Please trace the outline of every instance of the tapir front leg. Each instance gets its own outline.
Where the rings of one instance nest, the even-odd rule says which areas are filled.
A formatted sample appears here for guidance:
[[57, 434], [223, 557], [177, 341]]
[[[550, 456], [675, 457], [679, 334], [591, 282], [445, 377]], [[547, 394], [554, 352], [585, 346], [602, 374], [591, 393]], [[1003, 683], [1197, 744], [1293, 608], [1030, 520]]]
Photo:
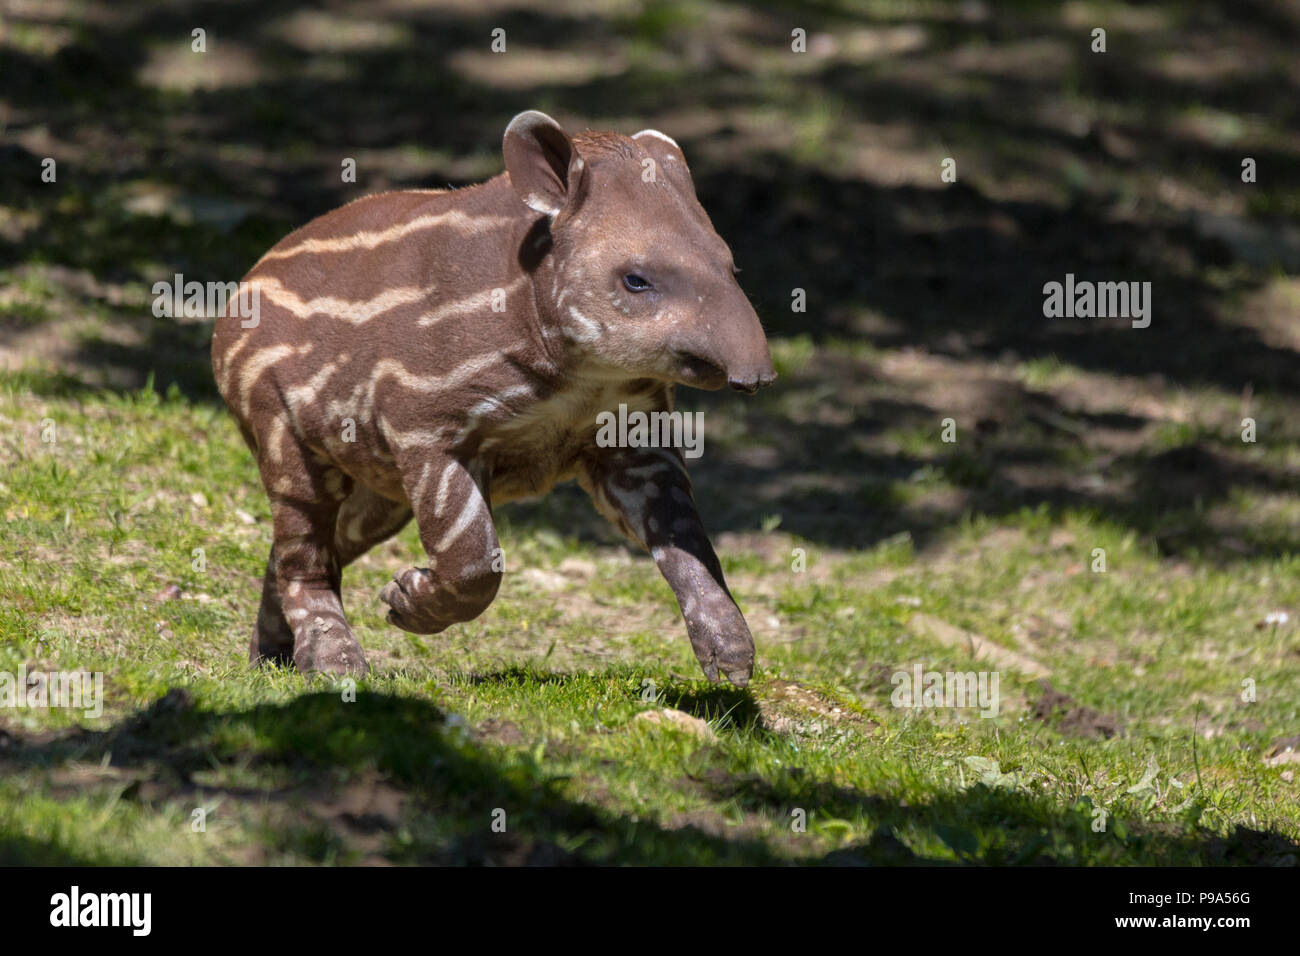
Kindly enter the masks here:
[[692, 647], [708, 679], [717, 682], [720, 671], [735, 685], [744, 687], [752, 675], [755, 651], [749, 628], [726, 585], [720, 565], [694, 504], [690, 481], [680, 454], [674, 449], [607, 449], [596, 449], [583, 461], [578, 478], [598, 509], [627, 536], [647, 548], [675, 594], [684, 617]]
[[484, 479], [458, 460], [447, 458], [428, 459], [419, 464], [399, 463], [404, 477], [404, 485], [416, 517], [422, 543], [429, 560], [429, 568], [410, 568], [400, 573], [381, 591], [381, 599], [390, 606], [388, 621], [406, 631], [419, 634], [435, 634], [453, 624], [474, 619], [489, 606], [499, 590], [503, 566]]

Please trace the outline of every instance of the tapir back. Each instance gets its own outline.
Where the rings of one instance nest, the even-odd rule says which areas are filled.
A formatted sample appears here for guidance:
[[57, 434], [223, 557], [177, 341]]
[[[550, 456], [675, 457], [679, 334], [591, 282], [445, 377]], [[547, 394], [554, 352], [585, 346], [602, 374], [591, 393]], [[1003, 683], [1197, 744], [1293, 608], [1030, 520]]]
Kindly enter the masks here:
[[518, 373], [501, 356], [516, 353], [526, 366], [536, 348], [528, 331], [528, 280], [517, 253], [530, 222], [504, 175], [482, 185], [456, 191], [395, 191], [361, 199], [315, 219], [274, 246], [245, 277], [258, 300], [257, 324], [230, 314], [217, 321], [213, 345], [214, 368], [220, 390], [255, 445], [268, 430], [255, 423], [273, 422], [329, 456], [354, 477], [397, 499], [402, 495], [390, 470], [395, 450], [454, 437], [478, 397], [510, 390]]

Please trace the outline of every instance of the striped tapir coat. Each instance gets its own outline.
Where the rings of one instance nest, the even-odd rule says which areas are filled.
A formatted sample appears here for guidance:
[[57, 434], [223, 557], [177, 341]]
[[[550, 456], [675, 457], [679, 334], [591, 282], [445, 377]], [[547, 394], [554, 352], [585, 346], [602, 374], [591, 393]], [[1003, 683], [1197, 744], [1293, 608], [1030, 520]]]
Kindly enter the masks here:
[[416, 518], [428, 566], [403, 570], [381, 592], [392, 625], [425, 635], [477, 616], [495, 599], [504, 566], [491, 514], [491, 504], [543, 492], [575, 476], [603, 514], [651, 553], [681, 605], [692, 646], [707, 676], [745, 684], [753, 671], [754, 645], [696, 511], [682, 456], [678, 449], [599, 447], [596, 416], [619, 407], [650, 412], [671, 409], [674, 384], [753, 391], [776, 377], [760, 322], [735, 280], [733, 260], [696, 198], [684, 156], [673, 139], [650, 129], [630, 137], [595, 131], [570, 137], [550, 116], [528, 111], [511, 121], [504, 136], [505, 173], [477, 186], [451, 191], [398, 191], [363, 198], [314, 220], [270, 249], [245, 278], [259, 309], [243, 320], [231, 309], [216, 322], [212, 351], [216, 382], [256, 457], [273, 515], [273, 539], [250, 656], [336, 674], [365, 674], [366, 659], [345, 618], [340, 599], [341, 568]]

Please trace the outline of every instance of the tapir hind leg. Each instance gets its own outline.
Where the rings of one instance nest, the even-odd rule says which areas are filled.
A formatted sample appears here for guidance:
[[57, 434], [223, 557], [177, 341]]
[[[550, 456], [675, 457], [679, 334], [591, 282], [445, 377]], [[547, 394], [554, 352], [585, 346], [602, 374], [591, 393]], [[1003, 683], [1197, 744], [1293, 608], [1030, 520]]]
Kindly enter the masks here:
[[[341, 566], [347, 566], [372, 548], [400, 531], [412, 516], [411, 508], [382, 497], [358, 482], [340, 506], [335, 524], [334, 548]], [[294, 632], [285, 617], [277, 581], [274, 547], [271, 553], [263, 583], [262, 599], [250, 649], [251, 662], [275, 661], [287, 666], [294, 660]]]
[[267, 576], [273, 574], [279, 602], [278, 615], [274, 594], [265, 589], [253, 651], [255, 660], [271, 656], [283, 657], [285, 643], [281, 623], [292, 633], [292, 661], [299, 670], [363, 676], [369, 671], [365, 657], [344, 616], [340, 595], [342, 561], [336, 545], [337, 516], [354, 482], [336, 467], [318, 459], [282, 429], [271, 443], [259, 442], [259, 466], [269, 496], [273, 520], [273, 548]]
[[270, 553], [263, 581], [261, 601], [250, 645], [250, 659], [252, 663], [275, 662], [287, 666], [293, 662], [294, 637], [293, 631], [285, 618], [280, 596], [276, 573], [275, 550], [274, 545]]
[[418, 523], [421, 540], [429, 560], [429, 568], [410, 568], [400, 573], [381, 591], [381, 599], [390, 606], [388, 622], [411, 633], [435, 634], [456, 623], [470, 620], [485, 611], [497, 594], [502, 575], [501, 555], [484, 482], [460, 462], [446, 457], [403, 466], [404, 484]]
[[340, 507], [336, 521], [335, 548], [341, 563], [345, 567], [374, 547], [399, 532], [411, 518], [413, 513], [410, 505], [390, 501], [358, 482]]

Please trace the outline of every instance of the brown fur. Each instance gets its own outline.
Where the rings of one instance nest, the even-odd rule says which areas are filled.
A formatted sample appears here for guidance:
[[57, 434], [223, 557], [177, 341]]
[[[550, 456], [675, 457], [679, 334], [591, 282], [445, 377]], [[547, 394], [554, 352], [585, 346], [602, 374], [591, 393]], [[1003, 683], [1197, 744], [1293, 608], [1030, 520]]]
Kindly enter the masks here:
[[[459, 191], [395, 191], [359, 200], [314, 220], [276, 245], [245, 277], [260, 297], [256, 324], [241, 322], [233, 309], [215, 325], [212, 360], [219, 387], [255, 455], [272, 506], [274, 541], [250, 653], [255, 661], [273, 659], [335, 673], [365, 673], [367, 665], [338, 599], [341, 568], [415, 517], [430, 566], [403, 570], [382, 592], [392, 624], [419, 633], [433, 633], [482, 613], [495, 596], [504, 566], [491, 516], [491, 503], [547, 492], [556, 482], [577, 477], [604, 514], [652, 553], [681, 603], [693, 646], [707, 675], [745, 683], [752, 671], [753, 645], [691, 500], [689, 479], [678, 451], [598, 447], [596, 416], [624, 404], [644, 411], [670, 410], [675, 383], [753, 390], [774, 378], [762, 329], [734, 280], [730, 254], [698, 204], [681, 149], [661, 134], [584, 133], [572, 139], [543, 114], [523, 113], [512, 122], [504, 138], [508, 173]], [[623, 276], [643, 272], [657, 277], [649, 291], [630, 291]]]

